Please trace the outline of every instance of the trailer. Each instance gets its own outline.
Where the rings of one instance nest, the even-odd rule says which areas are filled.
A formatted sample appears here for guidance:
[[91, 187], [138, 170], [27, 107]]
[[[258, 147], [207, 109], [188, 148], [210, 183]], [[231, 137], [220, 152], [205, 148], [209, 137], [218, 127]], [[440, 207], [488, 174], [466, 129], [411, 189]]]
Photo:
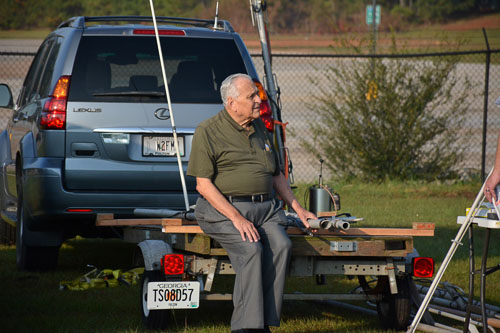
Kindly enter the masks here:
[[[419, 258], [413, 243], [413, 237], [434, 237], [434, 223], [413, 223], [411, 228], [351, 228], [347, 225], [337, 228], [330, 225], [328, 229], [319, 229], [312, 236], [297, 226], [288, 226], [287, 231], [293, 245], [288, 277], [319, 277], [331, 275], [338, 275], [358, 278], [363, 293], [329, 294], [284, 294], [284, 300], [316, 300], [369, 301], [376, 302], [378, 317], [383, 328], [405, 329], [410, 321], [412, 277], [432, 277], [434, 265], [432, 258]], [[136, 266], [143, 265], [145, 270], [140, 282], [143, 323], [150, 329], [168, 328], [171, 311], [178, 309], [198, 309], [201, 301], [232, 300], [232, 295], [211, 292], [215, 277], [219, 275], [235, 274], [225, 250], [201, 230], [196, 221], [179, 218], [118, 218], [110, 214], [99, 214], [96, 221], [97, 226], [122, 226], [125, 240], [138, 244], [134, 262]], [[327, 219], [336, 219], [332, 214], [318, 213]], [[367, 281], [375, 278], [376, 282], [374, 286]]]

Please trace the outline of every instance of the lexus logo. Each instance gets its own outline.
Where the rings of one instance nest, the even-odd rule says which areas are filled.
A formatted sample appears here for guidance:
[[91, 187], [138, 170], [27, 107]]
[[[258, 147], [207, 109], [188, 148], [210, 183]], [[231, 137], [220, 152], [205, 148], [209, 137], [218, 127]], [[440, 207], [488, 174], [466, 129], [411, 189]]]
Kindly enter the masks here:
[[167, 120], [171, 117], [170, 116], [168, 108], [157, 108], [154, 113], [155, 117], [161, 120]]

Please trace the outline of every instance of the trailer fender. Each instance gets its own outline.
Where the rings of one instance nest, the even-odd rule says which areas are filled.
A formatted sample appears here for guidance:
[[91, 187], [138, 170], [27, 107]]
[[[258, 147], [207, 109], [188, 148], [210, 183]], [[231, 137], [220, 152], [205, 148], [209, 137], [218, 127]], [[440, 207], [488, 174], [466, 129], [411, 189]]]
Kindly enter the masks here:
[[161, 258], [166, 254], [173, 253], [172, 247], [167, 243], [161, 240], [146, 240], [138, 243], [138, 249], [141, 251], [144, 262], [144, 267], [146, 271], [159, 270], [161, 269]]

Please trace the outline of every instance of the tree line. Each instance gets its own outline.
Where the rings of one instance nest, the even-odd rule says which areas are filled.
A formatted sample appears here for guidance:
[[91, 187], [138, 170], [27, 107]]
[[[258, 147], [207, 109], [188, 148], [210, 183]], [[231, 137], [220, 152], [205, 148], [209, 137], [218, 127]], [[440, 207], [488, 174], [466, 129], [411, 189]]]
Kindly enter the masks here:
[[[374, 2], [370, 0], [267, 0], [268, 10], [269, 28], [272, 32], [289, 33], [298, 32], [317, 33], [350, 32], [365, 28], [366, 5], [370, 5]], [[135, 15], [151, 15], [149, 1], [125, 0], [0, 0], [0, 30], [19, 29], [54, 28], [60, 23], [74, 16]], [[376, 0], [377, 5], [381, 5], [382, 11], [381, 30], [393, 29], [402, 31], [413, 24], [440, 23], [482, 13], [499, 11], [500, 0]], [[155, 2], [156, 15], [190, 17], [212, 19], [215, 14], [216, 0], [166, 0]], [[238, 32], [254, 31], [251, 21], [248, 0], [219, 0], [219, 18], [229, 20]]]

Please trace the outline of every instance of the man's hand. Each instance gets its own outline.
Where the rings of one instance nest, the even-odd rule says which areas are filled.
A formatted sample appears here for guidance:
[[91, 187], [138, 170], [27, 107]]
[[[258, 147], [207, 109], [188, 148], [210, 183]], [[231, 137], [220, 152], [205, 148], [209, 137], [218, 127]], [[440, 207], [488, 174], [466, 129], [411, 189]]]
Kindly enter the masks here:
[[239, 217], [233, 220], [232, 219], [233, 224], [235, 227], [240, 233], [243, 241], [245, 241], [248, 239], [249, 242], [256, 242], [260, 240], [260, 236], [254, 225], [249, 221], [242, 216], [239, 216]]
[[218, 211], [229, 219], [240, 233], [243, 241], [249, 240], [251, 242], [256, 242], [260, 240], [260, 236], [254, 225], [248, 220], [240, 214], [238, 210], [225, 198], [215, 186], [210, 179], [207, 178], [197, 177], [197, 189], [200, 194]]
[[273, 177], [273, 185], [279, 195], [297, 214], [306, 228], [310, 230], [310, 225], [307, 220], [310, 219], [317, 219], [317, 217], [312, 213], [303, 208], [299, 203], [296, 198], [292, 191], [288, 182], [285, 178], [281, 172], [279, 175]]
[[305, 227], [309, 229], [310, 228], [310, 224], [308, 223], [308, 219], [317, 219], [316, 215], [312, 213], [300, 206], [300, 208], [296, 210], [297, 215], [301, 220]]
[[500, 175], [499, 173], [494, 171], [487, 180], [484, 187], [484, 193], [485, 197], [489, 202], [496, 203], [498, 199], [496, 196], [495, 189], [498, 184], [499, 184], [500, 180]]

